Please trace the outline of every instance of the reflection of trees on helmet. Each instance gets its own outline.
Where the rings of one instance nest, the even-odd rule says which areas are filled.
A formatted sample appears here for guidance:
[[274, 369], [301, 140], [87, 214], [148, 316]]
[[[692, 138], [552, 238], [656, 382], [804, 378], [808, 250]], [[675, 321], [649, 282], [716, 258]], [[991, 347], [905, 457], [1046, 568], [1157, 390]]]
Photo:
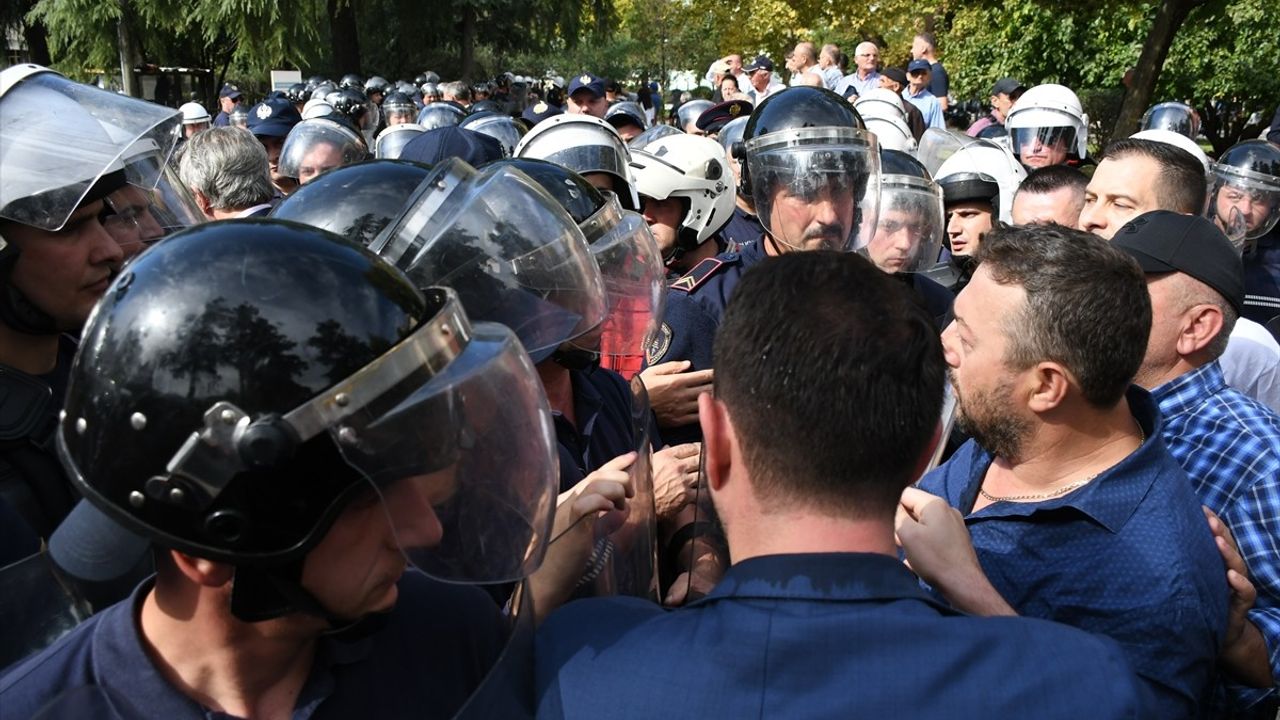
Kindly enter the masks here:
[[1262, 237], [1272, 230], [1280, 219], [1280, 147], [1264, 140], [1249, 140], [1229, 148], [1212, 166], [1214, 176], [1210, 194], [1209, 214], [1237, 245]]

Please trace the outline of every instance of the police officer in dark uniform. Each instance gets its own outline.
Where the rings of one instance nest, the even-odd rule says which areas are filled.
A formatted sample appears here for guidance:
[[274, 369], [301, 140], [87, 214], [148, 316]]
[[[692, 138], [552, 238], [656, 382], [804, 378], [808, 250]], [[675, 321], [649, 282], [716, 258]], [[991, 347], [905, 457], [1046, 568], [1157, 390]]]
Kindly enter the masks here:
[[1280, 313], [1280, 181], [1280, 146], [1264, 140], [1248, 140], [1231, 147], [1213, 164], [1214, 180], [1210, 193], [1209, 214], [1236, 245], [1244, 249], [1246, 292], [1243, 315], [1267, 326], [1280, 338], [1280, 321], [1272, 322]]
[[[616, 482], [594, 484], [555, 510], [554, 439], [544, 419], [547, 408], [533, 369], [514, 334], [499, 325], [470, 322], [453, 292], [439, 288], [422, 293], [402, 273], [359, 246], [309, 227], [269, 220], [238, 220], [206, 225], [173, 237], [137, 259], [114, 285], [87, 328], [57, 438], [77, 486], [98, 509], [157, 544], [157, 573], [129, 599], [100, 613], [41, 655], [11, 670], [0, 683], [0, 703], [8, 714], [29, 718], [63, 691], [90, 684], [111, 695], [117, 717], [206, 718], [210, 712], [249, 717], [274, 707], [321, 717], [452, 717], [479, 687], [507, 642], [507, 625], [497, 607], [468, 582], [509, 582], [530, 576], [543, 559], [548, 539], [625, 502], [626, 487]], [[563, 595], [577, 580], [593, 537], [590, 529], [565, 534], [527, 587], [535, 602]], [[151, 332], [160, 316], [182, 323], [172, 332]], [[474, 706], [477, 717], [510, 715]], [[186, 378], [180, 393], [163, 377]], [[317, 294], [315, 277], [332, 280]]]
[[[874, 231], [879, 179], [879, 159], [873, 137], [865, 131], [861, 118], [848, 102], [824, 88], [792, 87], [768, 98], [755, 109], [745, 129], [740, 190], [753, 199], [766, 234], [758, 243], [704, 261], [670, 286], [665, 320], [646, 354], [650, 366], [668, 360], [690, 360], [694, 369], [712, 368], [712, 343], [722, 313], [743, 272], [767, 256], [817, 249], [853, 250], [866, 245]], [[664, 430], [664, 438], [673, 443], [700, 437], [696, 423], [675, 432]]]
[[717, 138], [725, 150], [726, 159], [734, 175], [735, 205], [731, 218], [720, 232], [728, 244], [740, 248], [760, 240], [764, 232], [750, 199], [742, 193], [740, 183], [741, 161], [732, 155], [734, 145], [741, 142], [749, 117], [739, 116], [721, 128]]

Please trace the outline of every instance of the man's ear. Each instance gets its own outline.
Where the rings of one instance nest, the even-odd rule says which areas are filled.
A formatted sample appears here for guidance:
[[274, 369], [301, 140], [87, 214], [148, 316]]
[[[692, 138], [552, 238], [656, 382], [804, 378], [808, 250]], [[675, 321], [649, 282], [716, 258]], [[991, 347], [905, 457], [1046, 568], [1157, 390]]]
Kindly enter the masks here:
[[1223, 330], [1224, 321], [1221, 309], [1213, 304], [1206, 303], [1193, 306], [1184, 313], [1176, 343], [1176, 350], [1180, 356], [1189, 356], [1209, 345]]
[[208, 197], [200, 191], [192, 187], [192, 193], [199, 208], [205, 216], [210, 219], [214, 219], [212, 204]]
[[1058, 363], [1046, 361], [1037, 364], [1028, 371], [1030, 390], [1027, 400], [1028, 409], [1038, 414], [1049, 411], [1061, 405], [1071, 385], [1075, 380], [1072, 374], [1063, 366]]
[[709, 485], [712, 489], [720, 490], [729, 479], [729, 472], [733, 461], [734, 449], [737, 439], [725, 406], [709, 392], [704, 392], [699, 397], [699, 420], [703, 433], [703, 442], [702, 453]]
[[235, 568], [231, 565], [185, 554], [175, 550], [170, 550], [170, 556], [177, 570], [190, 581], [199, 585], [207, 587], [220, 587], [227, 584], [233, 579]]

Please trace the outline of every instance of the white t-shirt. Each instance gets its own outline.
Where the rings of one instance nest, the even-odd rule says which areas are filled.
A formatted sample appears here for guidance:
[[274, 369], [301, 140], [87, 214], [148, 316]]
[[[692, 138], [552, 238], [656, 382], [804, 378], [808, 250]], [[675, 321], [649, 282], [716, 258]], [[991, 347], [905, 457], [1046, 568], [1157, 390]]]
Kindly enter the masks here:
[[1280, 413], [1280, 345], [1266, 328], [1254, 321], [1241, 317], [1237, 321], [1230, 336], [1226, 350], [1220, 359], [1225, 379], [1228, 385]]

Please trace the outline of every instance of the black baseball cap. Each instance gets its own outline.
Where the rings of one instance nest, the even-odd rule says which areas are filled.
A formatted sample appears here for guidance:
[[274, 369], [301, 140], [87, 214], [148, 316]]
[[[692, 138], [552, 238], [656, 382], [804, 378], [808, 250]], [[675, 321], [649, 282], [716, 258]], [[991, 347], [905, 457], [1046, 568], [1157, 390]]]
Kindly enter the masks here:
[[774, 69], [774, 65], [770, 59], [764, 55], [758, 55], [752, 63], [744, 68], [744, 72], [752, 72], [756, 70], [763, 69], [772, 72]]
[[284, 98], [268, 98], [250, 109], [248, 115], [248, 128], [255, 136], [278, 137], [286, 137], [295, 125], [302, 121], [301, 115], [297, 111], [292, 102]]
[[1243, 264], [1240, 254], [1214, 222], [1200, 216], [1188, 215], [1158, 209], [1138, 216], [1122, 227], [1113, 237], [1111, 242], [1135, 258], [1146, 274], [1181, 272], [1204, 283], [1223, 296], [1238, 313], [1242, 312], [1244, 296]]
[[905, 87], [908, 85], [907, 75], [903, 69], [895, 67], [888, 67], [881, 71], [882, 75]]
[[605, 80], [589, 73], [585, 73], [571, 80], [566, 94], [571, 97], [576, 93], [584, 90], [590, 93], [593, 97], [598, 98], [605, 96]]
[[993, 86], [991, 92], [991, 96], [1004, 94], [1013, 97], [1021, 94], [1026, 88], [1022, 82], [1010, 77], [1005, 77], [998, 80]]

